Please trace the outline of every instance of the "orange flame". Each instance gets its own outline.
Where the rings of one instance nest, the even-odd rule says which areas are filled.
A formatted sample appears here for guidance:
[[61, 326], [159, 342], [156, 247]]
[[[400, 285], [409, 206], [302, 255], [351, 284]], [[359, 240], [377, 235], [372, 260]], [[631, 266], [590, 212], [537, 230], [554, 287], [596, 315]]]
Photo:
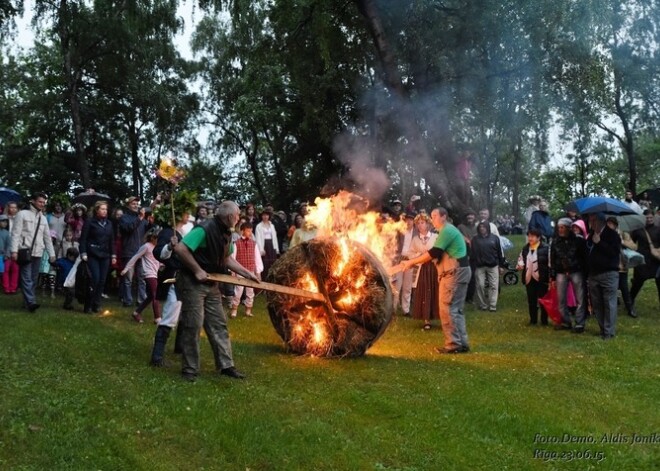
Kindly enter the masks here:
[[[396, 241], [397, 233], [406, 231], [405, 221], [387, 221], [383, 223], [379, 222], [380, 214], [374, 211], [360, 212], [354, 207], [356, 201], [362, 202], [361, 198], [346, 191], [342, 191], [330, 198], [316, 198], [314, 206], [308, 207], [308, 213], [305, 217], [306, 222], [313, 224], [317, 229], [317, 237], [337, 236], [341, 239], [346, 238], [359, 243], [370, 249], [380, 260], [386, 269], [392, 266], [392, 260], [396, 253], [397, 245]], [[345, 241], [342, 245], [342, 258], [333, 271], [334, 276], [340, 276], [346, 267], [351, 254]]]

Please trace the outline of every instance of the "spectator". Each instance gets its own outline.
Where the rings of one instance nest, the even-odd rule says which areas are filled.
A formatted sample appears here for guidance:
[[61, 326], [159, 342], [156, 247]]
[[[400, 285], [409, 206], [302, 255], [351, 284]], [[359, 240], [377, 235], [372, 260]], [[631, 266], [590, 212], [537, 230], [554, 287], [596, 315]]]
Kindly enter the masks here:
[[548, 206], [546, 201], [541, 201], [539, 204], [539, 209], [532, 214], [528, 229], [539, 229], [545, 241], [549, 243], [552, 239], [554, 231], [553, 230], [551, 217], [548, 212]]
[[62, 288], [64, 292], [65, 298], [62, 308], [66, 310], [73, 310], [74, 290], [70, 288], [64, 288], [64, 283], [75, 263], [79, 255], [78, 249], [73, 247], [69, 247], [66, 252], [65, 257], [60, 257], [55, 261], [56, 275], [56, 285]]
[[654, 257], [651, 251], [651, 246], [660, 247], [660, 227], [654, 225], [654, 220], [653, 211], [646, 209], [643, 214], [646, 220], [646, 224], [644, 228], [638, 229], [632, 232], [631, 237], [633, 241], [637, 244], [637, 251], [643, 255], [646, 263], [638, 266], [633, 269], [633, 275], [630, 293], [631, 299], [634, 307], [635, 300], [646, 280], [655, 279], [656, 288], [658, 293], [658, 298], [660, 302], [660, 260]]
[[13, 223], [16, 216], [18, 212], [18, 204], [13, 201], [9, 201], [5, 206], [3, 213], [8, 217], [9, 224], [8, 229], [11, 234], [11, 232], [13, 227]]
[[132, 314], [132, 319], [139, 323], [143, 323], [141, 313], [151, 302], [154, 318], [154, 324], [158, 324], [162, 320], [161, 313], [160, 302], [156, 294], [158, 283], [158, 275], [160, 267], [160, 263], [153, 254], [160, 230], [160, 226], [155, 226], [148, 230], [144, 237], [144, 243], [135, 254], [126, 264], [121, 273], [122, 276], [132, 269], [139, 259], [143, 262], [143, 270], [147, 294], [144, 300], [138, 306]]
[[[488, 222], [491, 234], [498, 236], [500, 235], [497, 227], [494, 223], [490, 222], [490, 214], [489, 210], [484, 208], [479, 211], [479, 217], [477, 223], [482, 222]], [[476, 229], [476, 224], [475, 227]]]
[[20, 284], [25, 306], [30, 312], [34, 312], [41, 306], [37, 303], [36, 294], [36, 288], [38, 280], [40, 264], [43, 252], [47, 251], [50, 263], [55, 261], [55, 253], [50, 235], [47, 221], [43, 211], [47, 202], [46, 193], [38, 192], [32, 196], [29, 208], [17, 213], [11, 233], [11, 259], [17, 262], [19, 249], [30, 249], [31, 260], [20, 267]]
[[51, 212], [47, 214], [47, 218], [50, 230], [55, 231], [56, 239], [54, 246], [57, 247], [61, 244], [63, 237], [64, 232], [67, 226], [65, 214], [63, 211], [62, 205], [58, 200], [52, 204]]
[[486, 310], [496, 313], [499, 287], [499, 271], [504, 269], [505, 263], [499, 237], [490, 233], [489, 229], [490, 225], [486, 222], [480, 222], [477, 226], [477, 234], [472, 238], [470, 252], [473, 264], [476, 268], [475, 278], [477, 305], [480, 310]]
[[87, 209], [86, 206], [80, 203], [75, 203], [71, 208], [69, 212], [66, 217], [66, 222], [68, 226], [72, 229], [73, 233], [73, 241], [79, 242], [84, 224], [85, 222]]
[[98, 313], [101, 307], [101, 301], [107, 277], [112, 263], [116, 261], [117, 256], [115, 250], [113, 225], [108, 219], [108, 203], [104, 201], [97, 201], [94, 207], [93, 216], [87, 220], [83, 228], [80, 243], [80, 254], [83, 261], [87, 262], [91, 278], [91, 296], [86, 301], [84, 308], [85, 314]]
[[[243, 268], [255, 274], [258, 279], [263, 269], [263, 264], [258, 247], [252, 235], [253, 229], [251, 223], [245, 222], [240, 227], [240, 238], [234, 242], [235, 249], [231, 255]], [[237, 310], [245, 290], [245, 299], [244, 303], [246, 308], [245, 313], [245, 317], [252, 317], [252, 310], [255, 293], [253, 288], [236, 285], [234, 295], [231, 302], [231, 318], [237, 317]], [[241, 276], [235, 273], [234, 276]]]
[[629, 316], [636, 319], [637, 315], [631, 299], [628, 281], [628, 261], [623, 251], [624, 247], [631, 248], [632, 246], [636, 246], [628, 233], [619, 231], [617, 217], [611, 216], [607, 218], [606, 222], [609, 227], [617, 232], [621, 238], [622, 248], [619, 259], [619, 277], [618, 288], [621, 293], [622, 300]]
[[0, 214], [0, 273], [2, 276], [3, 287], [6, 294], [8, 290], [6, 287], [7, 283], [5, 281], [5, 269], [6, 261], [11, 259], [10, 254], [10, 234], [8, 230], [8, 226], [9, 222], [7, 216], [3, 214]]
[[465, 216], [465, 223], [459, 224], [457, 227], [463, 236], [466, 244], [471, 270], [471, 277], [468, 286], [466, 296], [466, 303], [472, 303], [475, 291], [475, 275], [476, 267], [475, 267], [470, 254], [472, 239], [477, 233], [476, 226], [476, 213], [469, 209]]
[[[394, 311], [398, 308], [400, 302], [404, 316], [410, 316], [410, 311], [413, 275], [412, 270], [409, 269], [396, 274], [394, 277], [392, 285], [393, 285], [395, 294], [394, 305]], [[406, 259], [411, 245], [414, 234], [414, 221], [415, 215], [411, 213], [406, 213], [404, 219], [406, 226], [406, 232], [400, 235], [398, 241], [398, 260], [395, 260], [395, 265], [401, 261]]]
[[624, 204], [625, 204], [633, 211], [638, 214], [643, 214], [643, 210], [640, 206], [633, 198], [633, 192], [629, 190], [626, 190], [625, 193], [624, 199], [622, 200]]
[[605, 340], [613, 338], [616, 334], [617, 310], [617, 292], [619, 276], [618, 271], [621, 246], [621, 240], [618, 234], [606, 225], [606, 219], [603, 213], [590, 214], [589, 219], [590, 230], [587, 245], [588, 253], [587, 264], [589, 268], [588, 281], [592, 310], [599, 324], [601, 338]]
[[292, 248], [300, 244], [300, 243], [308, 241], [316, 237], [317, 232], [317, 228], [311, 223], [304, 220], [299, 214], [295, 223], [298, 224], [298, 217], [302, 222], [302, 226], [296, 229], [295, 230], [291, 239], [289, 246], [289, 248]]
[[[529, 229], [527, 233], [527, 238], [528, 242], [523, 248], [518, 258], [517, 268], [522, 271], [522, 281], [526, 288], [527, 299], [528, 301], [529, 325], [537, 325], [538, 321], [539, 305], [538, 300], [544, 296], [548, 292], [549, 272], [549, 246], [542, 241], [542, 235], [540, 229]], [[544, 307], [540, 305], [541, 317], [541, 325], [548, 326], [548, 314]]]
[[[144, 218], [144, 213], [140, 207], [140, 201], [138, 197], [134, 196], [128, 198], [126, 204], [126, 208], [119, 221], [119, 229], [121, 241], [121, 252], [120, 256], [121, 266], [125, 267], [128, 262], [137, 252], [142, 244], [142, 241], [146, 232], [146, 227], [147, 223]], [[142, 274], [142, 263], [137, 263], [134, 269], [126, 271], [120, 282], [120, 297], [124, 307], [133, 306], [132, 284], [134, 277], [137, 278], [138, 288], [138, 303], [141, 303], [147, 296], [145, 283]]]
[[[423, 329], [429, 331], [432, 327], [431, 321], [440, 319], [438, 299], [438, 282], [437, 271], [433, 262], [429, 259], [420, 265], [413, 276], [412, 317], [424, 321]], [[417, 232], [412, 239], [408, 252], [404, 253], [404, 260], [410, 260], [415, 259], [428, 252], [434, 245], [438, 235], [431, 231], [431, 222], [427, 215], [418, 214], [414, 221]]]
[[535, 211], [539, 210], [539, 205], [541, 201], [541, 197], [534, 195], [529, 198], [528, 202], [528, 206], [526, 209], [524, 214], [525, 224], [528, 227], [531, 221], [532, 215]]
[[264, 266], [263, 273], [264, 279], [266, 279], [270, 268], [277, 258], [279, 254], [279, 246], [275, 227], [270, 221], [272, 214], [267, 211], [261, 212], [261, 222], [257, 224], [254, 230], [255, 239], [260, 251]]
[[559, 307], [562, 317], [562, 322], [557, 327], [561, 329], [571, 329], [573, 325], [570, 313], [567, 304], [567, 295], [570, 283], [574, 291], [577, 304], [574, 333], [584, 333], [586, 317], [585, 295], [583, 291], [586, 271], [586, 243], [584, 239], [577, 237], [571, 230], [572, 222], [569, 217], [559, 219], [557, 226], [557, 236], [553, 241], [550, 251], [550, 281], [556, 285]]
[[286, 213], [282, 210], [272, 213], [273, 215], [272, 224], [274, 225], [277, 237], [279, 253], [281, 254], [285, 252], [288, 247], [289, 239], [288, 241], [287, 235], [288, 229]]

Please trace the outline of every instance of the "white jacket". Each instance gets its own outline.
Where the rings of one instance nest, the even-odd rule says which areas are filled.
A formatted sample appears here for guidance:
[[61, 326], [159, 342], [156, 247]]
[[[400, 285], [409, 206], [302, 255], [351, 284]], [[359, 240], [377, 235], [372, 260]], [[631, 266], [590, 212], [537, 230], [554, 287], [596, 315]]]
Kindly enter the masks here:
[[279, 254], [279, 248], [277, 236], [276, 232], [275, 227], [271, 222], [268, 229], [266, 228], [262, 221], [255, 226], [254, 232], [255, 240], [260, 251], [263, 256], [265, 253], [265, 232], [269, 231], [271, 236], [273, 245], [275, 252]]
[[49, 226], [45, 215], [37, 212], [35, 208], [31, 205], [29, 209], [25, 209], [18, 212], [15, 217], [11, 232], [11, 253], [16, 253], [21, 248], [30, 248], [37, 227], [38, 219], [40, 216], [39, 232], [34, 240], [34, 246], [32, 252], [32, 257], [41, 257], [45, 249], [48, 253], [49, 257], [55, 257], [55, 252], [49, 232]]

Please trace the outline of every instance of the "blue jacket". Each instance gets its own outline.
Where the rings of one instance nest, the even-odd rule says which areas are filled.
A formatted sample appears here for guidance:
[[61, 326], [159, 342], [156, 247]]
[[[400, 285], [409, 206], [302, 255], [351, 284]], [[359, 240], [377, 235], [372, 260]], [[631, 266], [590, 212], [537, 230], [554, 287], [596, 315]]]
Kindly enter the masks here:
[[539, 229], [544, 237], [547, 239], [551, 239], [553, 236], [553, 228], [551, 223], [551, 219], [548, 213], [544, 211], [538, 210], [533, 212], [527, 229]]
[[139, 249], [143, 243], [143, 239], [146, 232], [147, 223], [146, 219], [140, 219], [137, 212], [133, 212], [127, 209], [120, 219], [119, 227], [122, 243], [121, 258], [131, 258]]

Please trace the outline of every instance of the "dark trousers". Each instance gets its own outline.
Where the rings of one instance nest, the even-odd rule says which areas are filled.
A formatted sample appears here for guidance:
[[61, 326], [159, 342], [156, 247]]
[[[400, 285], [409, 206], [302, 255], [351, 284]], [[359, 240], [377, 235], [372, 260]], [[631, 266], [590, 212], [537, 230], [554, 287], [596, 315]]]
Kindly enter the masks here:
[[96, 310], [100, 309], [102, 296], [110, 266], [110, 258], [100, 258], [89, 256], [87, 262], [91, 277], [92, 290], [91, 299], [86, 300], [85, 307], [86, 312], [91, 309]]
[[[630, 297], [633, 304], [644, 283], [648, 278], [644, 278], [638, 275], [638, 273], [634, 273], [632, 280], [632, 283], [630, 289]], [[657, 288], [659, 303], [660, 301], [660, 276], [655, 278], [656, 290]]]
[[539, 282], [532, 278], [530, 282], [526, 286], [526, 290], [527, 294], [529, 315], [531, 324], [538, 324], [538, 310], [540, 307], [541, 313], [541, 325], [548, 325], [548, 315], [544, 308], [538, 304], [538, 300], [546, 294], [548, 290], [548, 283]]
[[618, 288], [621, 293], [624, 305], [628, 312], [630, 312], [632, 305], [632, 300], [628, 284], [628, 272], [627, 271], [623, 272], [619, 272], [619, 277]]

